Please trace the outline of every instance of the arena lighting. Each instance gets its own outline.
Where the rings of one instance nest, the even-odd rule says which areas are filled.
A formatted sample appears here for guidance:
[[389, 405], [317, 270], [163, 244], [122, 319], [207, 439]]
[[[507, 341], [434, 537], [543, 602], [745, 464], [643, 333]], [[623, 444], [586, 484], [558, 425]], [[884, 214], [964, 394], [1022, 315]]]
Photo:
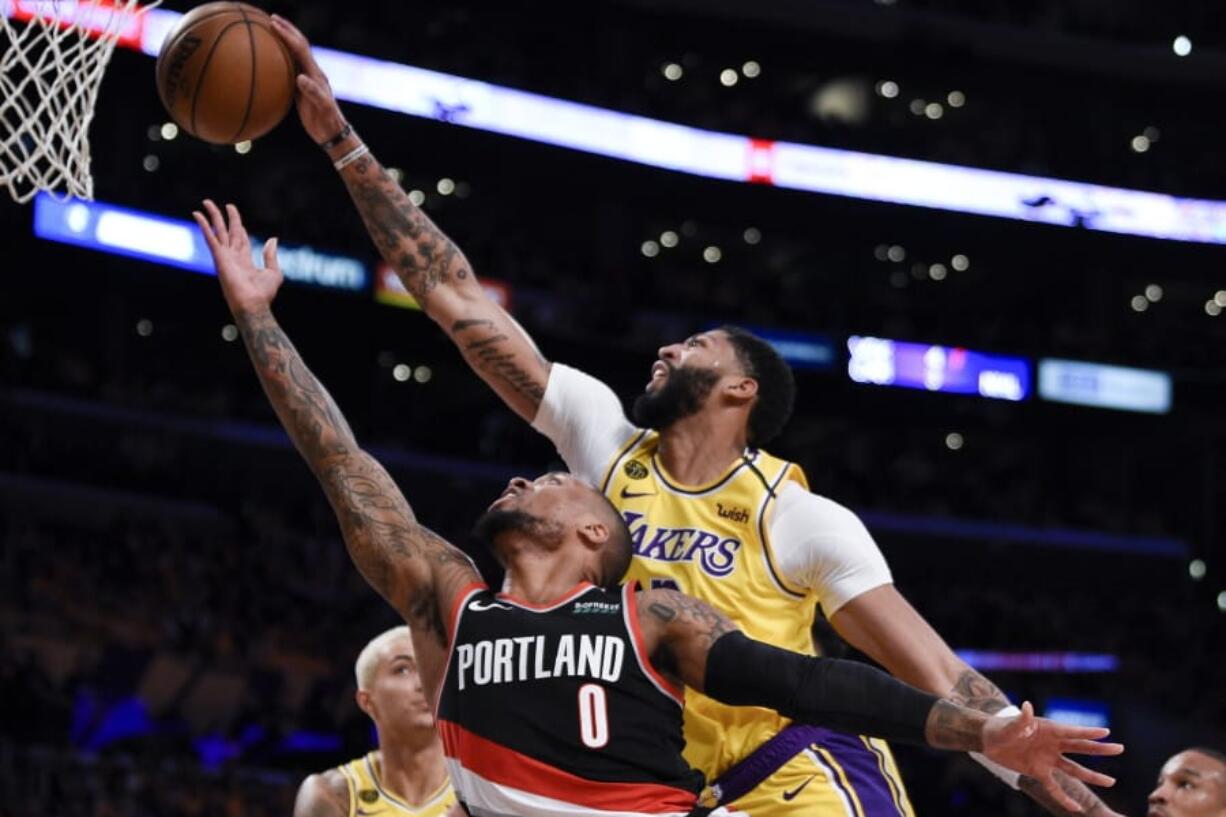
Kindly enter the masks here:
[[828, 370], [834, 367], [836, 348], [833, 340], [827, 336], [804, 331], [772, 329], [759, 326], [746, 327], [767, 342], [795, 369], [814, 371]]
[[[1226, 201], [1174, 197], [1163, 194], [755, 138], [694, 128], [507, 88], [480, 81], [318, 47], [314, 51], [342, 100], [694, 175], [860, 199], [1169, 240], [1226, 244]], [[156, 56], [165, 37], [183, 15], [164, 9], [152, 9], [124, 24], [120, 44]], [[31, 0], [0, 0], [0, 10], [11, 16], [30, 17]]]
[[1109, 708], [1105, 702], [1079, 699], [1049, 698], [1042, 713], [1043, 717], [1062, 723], [1078, 726], [1109, 728]]
[[991, 672], [1105, 673], [1118, 671], [1120, 661], [1117, 656], [1110, 654], [1067, 652], [1022, 652], [961, 649], [956, 654], [976, 670]]
[[1024, 400], [1030, 392], [1031, 374], [1029, 363], [1023, 358], [982, 353], [960, 348], [898, 341], [879, 338], [852, 336], [848, 341], [849, 353], [848, 373], [853, 382], [964, 394], [976, 394], [983, 397], [1013, 401]]
[[1155, 414], [1166, 414], [1172, 409], [1172, 378], [1166, 372], [1056, 359], [1041, 359], [1039, 363], [1039, 396], [1045, 400], [1087, 406]]
[[[34, 207], [34, 233], [39, 238], [177, 267], [199, 273], [214, 274], [213, 262], [202, 235], [194, 223], [105, 203], [74, 200], [61, 201], [43, 192], [36, 197]], [[366, 266], [359, 259], [320, 252], [308, 246], [283, 244], [278, 247], [278, 259], [286, 279], [295, 283], [360, 293], [368, 288], [369, 276]], [[262, 264], [262, 240], [253, 236], [253, 257]]]

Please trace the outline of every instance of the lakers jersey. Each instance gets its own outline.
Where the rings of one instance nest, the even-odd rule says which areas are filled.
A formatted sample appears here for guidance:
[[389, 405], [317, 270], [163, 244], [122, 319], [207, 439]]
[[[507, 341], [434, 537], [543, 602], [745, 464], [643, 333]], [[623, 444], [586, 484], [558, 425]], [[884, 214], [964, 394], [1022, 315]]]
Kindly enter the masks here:
[[363, 757], [355, 759], [337, 768], [347, 781], [349, 796], [348, 817], [443, 817], [449, 808], [458, 802], [449, 778], [418, 807], [413, 807], [397, 795], [388, 791], [383, 785], [378, 753], [372, 752]]
[[[626, 578], [652, 588], [672, 587], [708, 603], [730, 617], [748, 636], [788, 650], [813, 655], [812, 629], [818, 599], [812, 591], [790, 586], [776, 567], [767, 533], [773, 502], [787, 479], [808, 487], [801, 467], [757, 450], [749, 450], [718, 479], [706, 486], [684, 486], [666, 474], [656, 457], [659, 435], [646, 429], [629, 440], [609, 465], [600, 488], [624, 514], [636, 554]], [[686, 759], [711, 780], [780, 731], [789, 720], [764, 708], [726, 706], [692, 690], [687, 690], [685, 715]]]

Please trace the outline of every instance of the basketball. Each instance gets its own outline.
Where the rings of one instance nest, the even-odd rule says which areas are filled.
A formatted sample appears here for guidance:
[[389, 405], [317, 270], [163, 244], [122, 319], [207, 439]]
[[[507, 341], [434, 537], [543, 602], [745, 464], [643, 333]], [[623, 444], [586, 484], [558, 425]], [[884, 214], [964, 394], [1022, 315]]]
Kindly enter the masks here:
[[268, 13], [241, 2], [214, 2], [199, 6], [186, 15], [163, 43], [156, 66], [157, 86], [162, 103], [177, 126], [201, 140], [216, 144], [232, 144], [261, 137], [278, 124], [287, 113], [295, 94], [295, 69], [290, 55], [273, 30]]

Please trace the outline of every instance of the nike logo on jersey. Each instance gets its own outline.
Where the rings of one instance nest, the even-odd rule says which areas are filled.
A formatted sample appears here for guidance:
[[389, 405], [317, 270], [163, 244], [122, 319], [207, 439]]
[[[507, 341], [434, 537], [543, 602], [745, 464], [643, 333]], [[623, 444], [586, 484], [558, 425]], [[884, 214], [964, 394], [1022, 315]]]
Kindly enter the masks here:
[[783, 800], [789, 802], [799, 795], [812, 781], [817, 775], [812, 775], [796, 788], [785, 792], [782, 795]]
[[483, 603], [478, 600], [474, 600], [468, 605], [468, 609], [477, 612], [487, 611], [493, 609], [512, 610], [511, 606], [495, 602], [487, 603]]
[[655, 496], [657, 492], [631, 492], [626, 488], [621, 489], [620, 497], [623, 499], [631, 499], [651, 496]]

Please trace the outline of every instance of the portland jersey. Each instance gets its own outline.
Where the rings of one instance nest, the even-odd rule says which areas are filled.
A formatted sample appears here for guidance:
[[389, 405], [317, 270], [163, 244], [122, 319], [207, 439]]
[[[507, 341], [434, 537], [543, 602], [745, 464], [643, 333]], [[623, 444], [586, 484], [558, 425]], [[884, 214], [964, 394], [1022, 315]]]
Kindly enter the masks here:
[[449, 780], [445, 780], [439, 788], [427, 797], [424, 803], [415, 807], [396, 794], [387, 790], [383, 782], [378, 753], [372, 752], [365, 756], [351, 761], [337, 768], [346, 779], [349, 794], [347, 817], [443, 817], [457, 801], [455, 793]]
[[682, 692], [654, 669], [642, 647], [632, 584], [613, 592], [583, 582], [565, 597], [547, 606], [534, 606], [476, 584], [460, 594], [452, 614], [452, 646], [438, 707], [438, 725], [453, 785], [468, 811], [480, 817], [559, 817], [563, 815], [686, 815], [694, 806], [704, 778], [682, 760]]
[[[749, 450], [716, 481], [706, 486], [683, 486], [665, 473], [656, 456], [659, 437], [655, 431], [641, 431], [628, 441], [609, 464], [600, 488], [624, 514], [636, 553], [626, 577], [650, 588], [671, 587], [708, 603], [732, 619], [750, 637], [791, 651], [814, 655], [811, 631], [819, 598], [812, 591], [791, 586], [776, 567], [767, 531], [774, 499], [787, 479], [807, 488], [807, 481], [800, 467], [759, 450]], [[769, 708], [725, 706], [693, 690], [687, 690], [685, 714], [686, 760], [712, 780], [779, 732], [789, 721]]]

